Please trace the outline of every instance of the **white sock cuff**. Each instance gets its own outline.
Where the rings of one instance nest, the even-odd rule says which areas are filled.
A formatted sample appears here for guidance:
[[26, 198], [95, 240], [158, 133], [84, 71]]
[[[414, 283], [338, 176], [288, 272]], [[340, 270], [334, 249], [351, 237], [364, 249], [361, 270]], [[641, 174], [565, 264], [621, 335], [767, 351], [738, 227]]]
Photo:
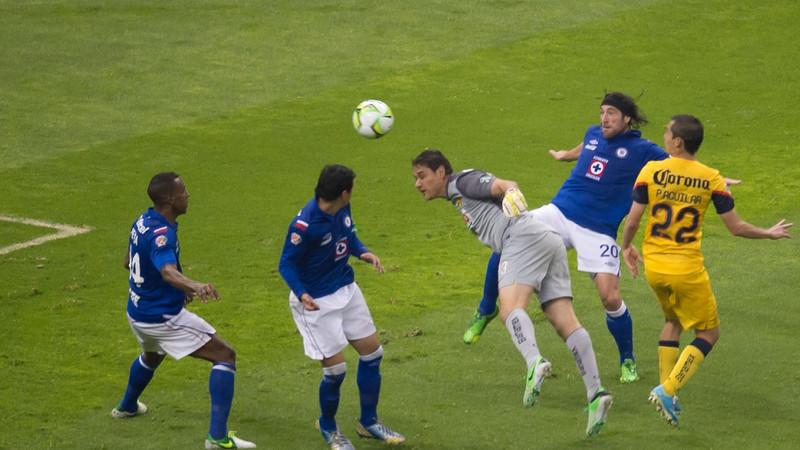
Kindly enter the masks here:
[[143, 358], [143, 354], [139, 356], [138, 361], [141, 366], [146, 369], [152, 371], [156, 370], [155, 369], [151, 367], [145, 362]]
[[346, 371], [346, 362], [344, 362], [328, 367], [323, 367], [323, 371], [324, 375], [334, 376], [344, 374]]
[[382, 346], [379, 346], [377, 350], [367, 355], [360, 355], [359, 358], [361, 361], [368, 362], [376, 359], [382, 357], [384, 353], [383, 348]]
[[217, 363], [212, 365], [212, 370], [219, 370], [234, 373], [236, 372], [235, 367], [229, 364], [223, 363]]
[[608, 316], [615, 318], [620, 317], [625, 314], [626, 310], [627, 312], [627, 307], [624, 301], [624, 299], [621, 303], [621, 304], [620, 308], [615, 311], [607, 311]]

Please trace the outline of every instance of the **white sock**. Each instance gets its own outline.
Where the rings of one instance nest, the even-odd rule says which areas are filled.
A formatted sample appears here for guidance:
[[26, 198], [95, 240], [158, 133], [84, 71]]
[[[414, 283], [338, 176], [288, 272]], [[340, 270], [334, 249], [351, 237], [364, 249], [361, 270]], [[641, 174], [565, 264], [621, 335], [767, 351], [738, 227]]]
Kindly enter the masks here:
[[567, 337], [566, 344], [573, 355], [579, 371], [583, 379], [587, 392], [587, 397], [590, 401], [596, 392], [602, 385], [600, 380], [598, 368], [590, 337], [587, 331], [582, 327], [576, 330]]
[[536, 341], [533, 323], [524, 309], [513, 309], [506, 318], [505, 324], [511, 336], [512, 340], [524, 358], [529, 370], [535, 363], [537, 358], [540, 354]]

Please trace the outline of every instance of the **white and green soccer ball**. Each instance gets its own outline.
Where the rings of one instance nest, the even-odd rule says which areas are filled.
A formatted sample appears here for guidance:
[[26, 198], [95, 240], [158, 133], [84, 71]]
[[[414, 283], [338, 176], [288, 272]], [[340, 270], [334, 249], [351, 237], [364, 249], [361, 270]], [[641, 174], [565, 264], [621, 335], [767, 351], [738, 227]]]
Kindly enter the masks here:
[[361, 102], [355, 109], [352, 116], [353, 126], [360, 135], [370, 139], [380, 138], [391, 130], [394, 122], [394, 116], [389, 106], [380, 100], [370, 99]]

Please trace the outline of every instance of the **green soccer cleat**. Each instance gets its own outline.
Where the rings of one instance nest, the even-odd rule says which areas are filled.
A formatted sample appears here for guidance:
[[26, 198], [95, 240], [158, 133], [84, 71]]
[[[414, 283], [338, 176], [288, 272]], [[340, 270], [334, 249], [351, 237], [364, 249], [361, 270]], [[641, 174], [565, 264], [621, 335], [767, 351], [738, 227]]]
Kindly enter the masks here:
[[631, 383], [636, 381], [640, 379], [640, 378], [636, 364], [633, 359], [628, 358], [624, 360], [620, 368], [620, 381], [623, 383]]
[[470, 344], [476, 342], [480, 337], [486, 327], [499, 313], [499, 307], [496, 307], [493, 313], [485, 316], [480, 313], [480, 311], [476, 310], [463, 336], [463, 340], [465, 344]]
[[145, 414], [147, 410], [147, 406], [142, 403], [137, 401], [138, 406], [137, 411], [133, 412], [126, 411], [122, 409], [121, 405], [117, 405], [116, 407], [112, 409], [111, 414], [112, 417], [117, 419], [124, 418], [128, 418], [140, 415]]
[[586, 435], [589, 437], [597, 436], [605, 426], [607, 415], [613, 403], [613, 397], [601, 387], [597, 392], [594, 397], [585, 410], [588, 414], [588, 421]]
[[381, 440], [388, 444], [399, 444], [405, 441], [404, 436], [390, 429], [379, 421], [368, 427], [363, 426], [359, 421], [357, 428], [357, 432], [360, 438], [368, 438]]
[[649, 402], [656, 405], [656, 409], [660, 414], [662, 419], [666, 421], [671, 425], [678, 426], [677, 409], [681, 408], [677, 404], [677, 398], [666, 394], [663, 385], [660, 385], [652, 390], [648, 398]]
[[534, 406], [538, 398], [543, 380], [551, 374], [551, 363], [539, 355], [536, 362], [526, 374], [526, 385], [523, 398], [523, 405], [526, 407], [530, 407]]
[[329, 446], [331, 450], [354, 450], [352, 443], [342, 434], [338, 428], [334, 430], [330, 431], [323, 430], [320, 426], [319, 419], [316, 422], [316, 427], [321, 433], [326, 442]]
[[235, 431], [228, 431], [227, 435], [220, 439], [215, 439], [209, 434], [205, 442], [205, 447], [207, 450], [216, 449], [245, 449], [256, 448], [256, 444], [239, 438], [235, 436]]

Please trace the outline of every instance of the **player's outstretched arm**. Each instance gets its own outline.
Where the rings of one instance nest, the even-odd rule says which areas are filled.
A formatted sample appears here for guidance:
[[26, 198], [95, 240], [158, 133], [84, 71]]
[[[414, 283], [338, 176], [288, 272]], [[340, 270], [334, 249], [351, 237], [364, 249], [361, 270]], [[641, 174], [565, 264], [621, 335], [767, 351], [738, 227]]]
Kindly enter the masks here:
[[761, 228], [751, 224], [741, 219], [734, 209], [721, 215], [720, 216], [731, 234], [735, 236], [753, 239], [770, 239], [791, 238], [787, 228], [793, 227], [793, 223], [786, 223], [784, 219], [779, 222], [768, 229]]
[[574, 161], [578, 159], [582, 150], [583, 146], [583, 141], [577, 146], [570, 150], [549, 150], [550, 155], [555, 159], [559, 161], [568, 162]]

